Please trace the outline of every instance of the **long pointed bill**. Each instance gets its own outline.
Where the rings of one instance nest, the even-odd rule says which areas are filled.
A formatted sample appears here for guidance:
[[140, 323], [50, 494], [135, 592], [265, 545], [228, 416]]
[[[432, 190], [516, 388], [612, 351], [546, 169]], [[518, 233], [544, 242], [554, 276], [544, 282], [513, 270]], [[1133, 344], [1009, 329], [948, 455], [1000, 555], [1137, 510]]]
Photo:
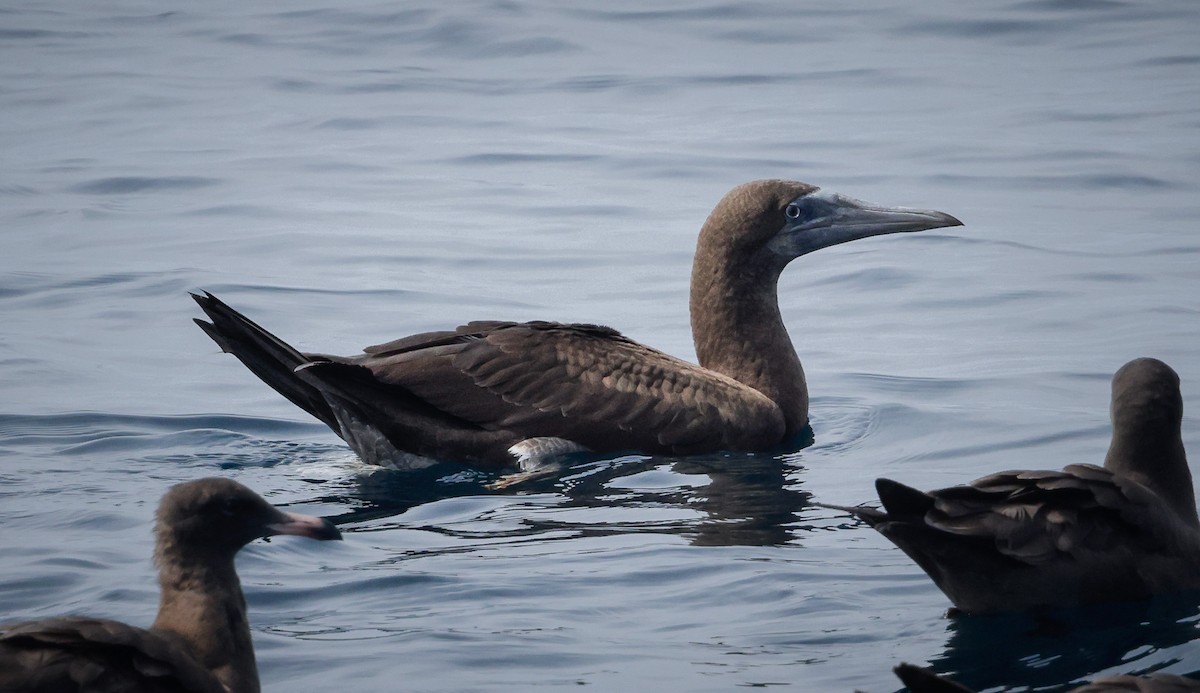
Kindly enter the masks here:
[[961, 221], [950, 215], [939, 211], [877, 206], [824, 190], [817, 190], [793, 202], [789, 209], [795, 208], [796, 217], [785, 226], [769, 243], [771, 250], [780, 255], [792, 258], [827, 247], [871, 236], [918, 231], [963, 225]]
[[282, 519], [278, 522], [267, 525], [268, 529], [277, 534], [300, 536], [318, 540], [341, 540], [342, 536], [339, 530], [327, 519], [306, 515], [281, 511]]

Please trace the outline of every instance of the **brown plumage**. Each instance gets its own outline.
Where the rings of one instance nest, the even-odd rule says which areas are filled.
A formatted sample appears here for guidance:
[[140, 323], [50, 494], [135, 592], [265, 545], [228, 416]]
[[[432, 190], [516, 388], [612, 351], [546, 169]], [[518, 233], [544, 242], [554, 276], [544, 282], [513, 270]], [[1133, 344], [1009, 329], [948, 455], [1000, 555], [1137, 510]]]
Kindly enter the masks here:
[[1177, 373], [1161, 361], [1142, 357], [1123, 366], [1113, 377], [1111, 415], [1114, 433], [1104, 467], [1082, 464], [1069, 465], [1063, 471], [1007, 471], [983, 477], [967, 485], [925, 492], [883, 478], [875, 483], [884, 510], [861, 507], [848, 508], [907, 553], [962, 612], [977, 613], [1147, 598], [1155, 594], [1200, 589], [1200, 533], [1191, 478], [1181, 439], [1182, 401]]
[[243, 594], [234, 566], [234, 556], [241, 547], [259, 537], [287, 534], [322, 540], [340, 539], [340, 533], [328, 520], [281, 511], [244, 486], [228, 479], [210, 478], [174, 485], [161, 500], [157, 516], [155, 557], [161, 589], [159, 614], [148, 630], [110, 620], [68, 616], [0, 626], [0, 691], [30, 693], [136, 693], [256, 693], [259, 682]]
[[[1070, 693], [1200, 693], [1200, 681], [1182, 676], [1160, 673], [1156, 673], [1148, 676], [1121, 675], [1101, 678], [1077, 688], [1071, 689]], [[972, 693], [971, 689], [949, 679], [938, 675], [927, 669], [908, 664], [899, 664], [894, 671], [911, 693]]]
[[699, 366], [631, 341], [610, 328], [585, 324], [473, 322], [449, 331], [420, 334], [365, 349], [363, 354], [345, 357], [300, 353], [209, 294], [194, 297], [212, 322], [196, 321], [223, 350], [233, 354], [269, 385], [326, 424], [347, 441], [364, 461], [395, 466], [421, 465], [433, 458], [497, 465], [512, 464], [516, 446], [532, 449], [615, 451], [686, 454], [720, 450], [751, 451], [778, 447], [808, 426], [808, 394], [801, 366], [777, 308], [777, 280], [788, 261], [814, 250], [868, 236], [960, 225], [957, 219], [939, 212], [875, 207], [798, 182], [771, 180], [740, 185], [722, 199], [701, 229], [692, 273], [691, 318]]

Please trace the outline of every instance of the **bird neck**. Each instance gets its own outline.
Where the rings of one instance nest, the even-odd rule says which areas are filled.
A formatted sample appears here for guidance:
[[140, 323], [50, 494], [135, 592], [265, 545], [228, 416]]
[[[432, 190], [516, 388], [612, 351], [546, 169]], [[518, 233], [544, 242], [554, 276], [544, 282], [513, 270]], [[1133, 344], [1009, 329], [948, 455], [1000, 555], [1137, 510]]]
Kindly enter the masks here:
[[807, 426], [808, 394], [803, 370], [780, 314], [777, 295], [778, 279], [785, 263], [768, 253], [750, 262], [730, 262], [728, 258], [705, 256], [698, 251], [692, 277], [690, 304], [691, 323], [697, 356], [701, 366], [728, 376], [762, 393], [780, 406], [786, 425], [786, 436], [791, 437]]
[[210, 671], [233, 693], [259, 693], [260, 687], [244, 598], [232, 555], [192, 554], [185, 559], [161, 548], [157, 558], [160, 568], [160, 606], [158, 615], [151, 629], [183, 641], [198, 663]]
[[1109, 470], [1131, 478], [1154, 491], [1171, 505], [1175, 511], [1194, 526], [1200, 527], [1192, 481], [1181, 437], [1180, 421], [1125, 422], [1115, 422], [1112, 441], [1104, 465]]

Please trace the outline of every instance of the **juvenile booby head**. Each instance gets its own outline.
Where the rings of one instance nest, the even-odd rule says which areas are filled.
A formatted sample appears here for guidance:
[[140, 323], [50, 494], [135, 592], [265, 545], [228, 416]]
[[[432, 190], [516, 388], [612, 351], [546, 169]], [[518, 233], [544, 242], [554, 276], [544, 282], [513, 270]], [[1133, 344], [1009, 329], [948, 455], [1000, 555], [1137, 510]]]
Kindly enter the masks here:
[[962, 225], [960, 221], [950, 215], [937, 211], [878, 206], [817, 188], [796, 197], [784, 207], [785, 224], [768, 243], [768, 248], [778, 255], [789, 260], [820, 249], [873, 236]]
[[801, 433], [808, 424], [808, 394], [802, 369], [781, 318], [776, 297], [778, 276], [790, 260], [823, 247], [871, 236], [961, 225], [957, 219], [941, 212], [877, 207], [794, 181], [764, 180], [737, 186], [718, 203], [701, 229], [692, 272], [691, 314], [698, 366], [629, 340], [611, 328], [581, 323], [477, 321], [446, 331], [421, 334], [366, 348], [363, 354], [345, 357], [301, 353], [208, 293], [193, 296], [211, 321], [196, 321], [210, 337], [288, 399], [330, 426], [367, 462], [402, 467], [423, 466], [438, 458], [503, 467], [530, 449], [689, 454], [722, 450], [747, 451], [775, 449]]

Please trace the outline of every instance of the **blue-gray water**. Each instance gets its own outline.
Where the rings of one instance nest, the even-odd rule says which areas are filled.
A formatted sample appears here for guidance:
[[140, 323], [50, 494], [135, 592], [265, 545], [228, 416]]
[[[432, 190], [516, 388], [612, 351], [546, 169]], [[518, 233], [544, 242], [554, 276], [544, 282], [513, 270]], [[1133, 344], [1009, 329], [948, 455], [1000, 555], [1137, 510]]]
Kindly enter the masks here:
[[[1079, 612], [1053, 628], [1019, 619], [945, 620], [946, 600], [911, 562], [873, 532], [809, 502], [866, 502], [881, 474], [922, 486], [952, 485], [998, 469], [1101, 461], [1107, 444], [1108, 378], [1122, 362], [1144, 354], [1166, 359], [1184, 378], [1185, 444], [1200, 455], [1200, 12], [1193, 0], [864, 3], [554, 3], [550, 2], [199, 4], [25, 0], [0, 7], [0, 621], [79, 611], [149, 624], [157, 607], [149, 529], [155, 502], [169, 484], [207, 474], [231, 475], [286, 506], [335, 517], [347, 534], [338, 546], [282, 539], [249, 547], [239, 558], [266, 691], [727, 690], [756, 685], [812, 691], [895, 691], [894, 663], [928, 663], [977, 687], [1055, 688], [1103, 672], [1200, 671], [1199, 606], [1186, 600]], [[596, 459], [518, 492], [488, 493], [485, 476], [450, 467], [412, 476], [363, 467], [337, 439], [224, 355], [194, 326], [189, 290], [209, 289], [302, 349], [343, 352], [409, 333], [485, 318], [599, 321], [679, 356], [693, 357], [685, 302], [694, 235], [715, 201], [734, 184], [761, 177], [794, 177], [873, 202], [942, 209], [964, 219], [966, 227], [863, 241], [799, 259], [783, 277], [781, 307], [810, 377], [815, 444], [791, 456]]]

